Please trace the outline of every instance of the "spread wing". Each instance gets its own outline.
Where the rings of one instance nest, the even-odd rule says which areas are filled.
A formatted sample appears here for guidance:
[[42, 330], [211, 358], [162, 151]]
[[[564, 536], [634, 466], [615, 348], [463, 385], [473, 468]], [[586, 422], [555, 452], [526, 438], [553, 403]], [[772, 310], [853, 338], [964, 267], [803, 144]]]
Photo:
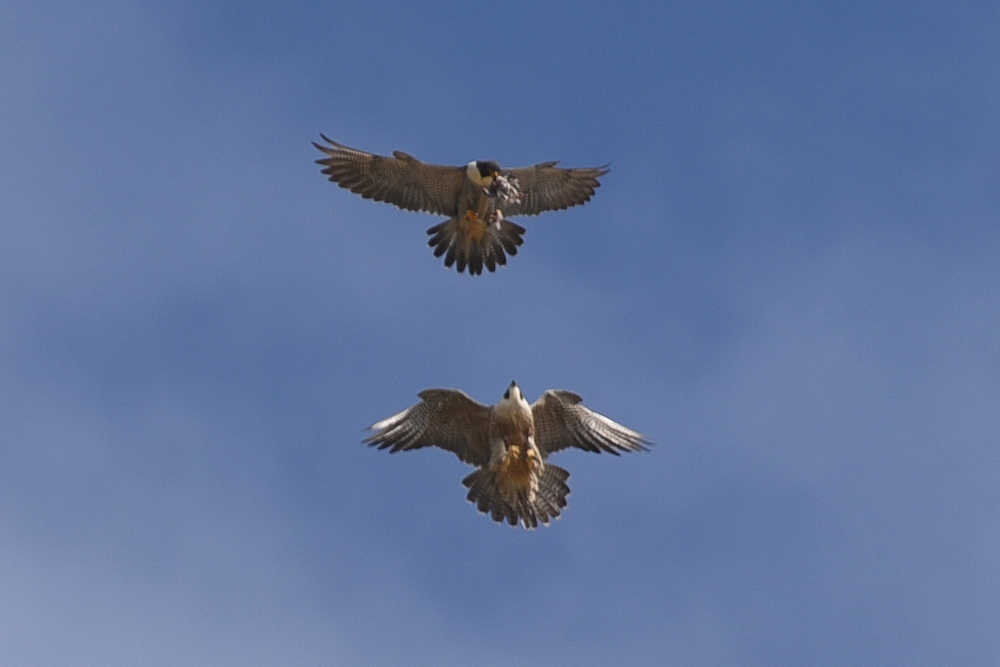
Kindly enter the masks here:
[[322, 138], [329, 146], [313, 142], [314, 146], [328, 156], [315, 161], [325, 167], [322, 171], [334, 183], [366, 198], [393, 204], [403, 209], [453, 217], [457, 215], [458, 195], [466, 177], [462, 167], [456, 167], [428, 164], [400, 151], [395, 151], [392, 157], [379, 156], [351, 148], [333, 141], [321, 134]]
[[501, 206], [505, 216], [534, 215], [550, 210], [559, 210], [584, 203], [590, 200], [600, 185], [598, 178], [609, 171], [608, 166], [592, 168], [557, 168], [557, 162], [545, 162], [533, 166], [506, 170], [502, 173], [517, 178], [517, 184], [522, 196], [520, 202], [511, 202]]
[[559, 390], [548, 390], [532, 406], [535, 429], [535, 441], [541, 452], [548, 454], [571, 446], [593, 452], [607, 452], [618, 456], [620, 452], [640, 451], [646, 450], [653, 444], [640, 434], [616, 422], [583, 406], [581, 397], [571, 392]]
[[375, 432], [364, 440], [368, 445], [394, 452], [436, 446], [454, 453], [464, 462], [477, 466], [483, 466], [488, 462], [490, 453], [488, 434], [491, 408], [477, 402], [461, 391], [445, 389], [428, 389], [418, 394], [422, 401], [403, 411], [376, 423], [368, 428]]

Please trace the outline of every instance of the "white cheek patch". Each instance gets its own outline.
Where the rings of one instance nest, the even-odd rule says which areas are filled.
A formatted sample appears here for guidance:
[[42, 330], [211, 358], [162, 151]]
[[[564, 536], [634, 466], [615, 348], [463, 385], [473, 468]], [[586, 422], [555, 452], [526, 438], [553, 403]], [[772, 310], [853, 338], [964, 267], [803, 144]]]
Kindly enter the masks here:
[[474, 184], [482, 186], [483, 184], [482, 180], [480, 176], [478, 168], [475, 161], [470, 161], [467, 165], [466, 171], [468, 179], [474, 183]]

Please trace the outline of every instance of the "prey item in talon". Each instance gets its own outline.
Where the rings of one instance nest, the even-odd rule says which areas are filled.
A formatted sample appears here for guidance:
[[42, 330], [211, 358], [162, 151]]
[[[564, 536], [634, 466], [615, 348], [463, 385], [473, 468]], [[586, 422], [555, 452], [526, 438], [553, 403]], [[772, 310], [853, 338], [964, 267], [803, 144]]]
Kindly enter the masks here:
[[519, 188], [518, 179], [515, 177], [501, 173], [495, 176], [488, 190], [489, 193], [499, 198], [503, 204], [509, 203], [520, 204], [523, 200], [523, 195]]

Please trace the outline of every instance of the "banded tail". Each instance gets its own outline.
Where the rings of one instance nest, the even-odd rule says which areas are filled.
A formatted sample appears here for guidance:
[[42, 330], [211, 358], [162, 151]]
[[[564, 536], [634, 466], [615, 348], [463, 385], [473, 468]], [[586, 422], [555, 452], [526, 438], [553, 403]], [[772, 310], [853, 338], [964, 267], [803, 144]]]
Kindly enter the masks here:
[[505, 265], [507, 261], [506, 253], [512, 256], [516, 255], [518, 248], [523, 242], [522, 236], [526, 230], [522, 227], [501, 217], [491, 222], [481, 220], [475, 216], [468, 216], [452, 218], [430, 228], [426, 231], [431, 237], [427, 244], [434, 249], [434, 255], [438, 257], [445, 255], [445, 267], [451, 267], [454, 263], [458, 272], [463, 272], [467, 265], [470, 275], [482, 274], [484, 263], [488, 271], [493, 272], [498, 265]]
[[498, 472], [487, 469], [480, 469], [467, 476], [462, 483], [470, 490], [466, 498], [476, 505], [480, 513], [489, 514], [497, 523], [502, 523], [506, 520], [511, 526], [517, 526], [519, 519], [525, 529], [537, 528], [539, 521], [547, 526], [552, 518], [559, 518], [561, 511], [567, 504], [566, 498], [570, 491], [566, 483], [569, 477], [568, 471], [556, 465], [546, 463], [538, 478], [538, 484], [533, 499], [525, 490], [517, 490], [512, 499], [505, 498], [499, 487], [502, 482], [497, 479]]

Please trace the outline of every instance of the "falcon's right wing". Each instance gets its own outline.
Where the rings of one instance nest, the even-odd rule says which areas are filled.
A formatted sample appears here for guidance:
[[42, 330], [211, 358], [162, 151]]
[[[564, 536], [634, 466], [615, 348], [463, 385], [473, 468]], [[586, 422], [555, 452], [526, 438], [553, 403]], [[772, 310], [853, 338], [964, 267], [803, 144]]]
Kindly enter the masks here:
[[458, 197], [466, 177], [464, 168], [425, 163], [401, 151], [394, 151], [393, 158], [367, 153], [338, 143], [321, 134], [329, 146], [313, 142], [314, 146], [328, 156], [315, 161], [325, 167], [322, 171], [334, 183], [366, 198], [393, 204], [402, 209], [454, 217], [457, 213]]
[[491, 408], [476, 401], [463, 392], [449, 389], [428, 389], [418, 394], [422, 401], [407, 409], [376, 423], [368, 428], [375, 432], [364, 440], [368, 445], [394, 452], [436, 446], [455, 453], [462, 461], [477, 466], [483, 466], [489, 461], [490, 451], [488, 436]]

